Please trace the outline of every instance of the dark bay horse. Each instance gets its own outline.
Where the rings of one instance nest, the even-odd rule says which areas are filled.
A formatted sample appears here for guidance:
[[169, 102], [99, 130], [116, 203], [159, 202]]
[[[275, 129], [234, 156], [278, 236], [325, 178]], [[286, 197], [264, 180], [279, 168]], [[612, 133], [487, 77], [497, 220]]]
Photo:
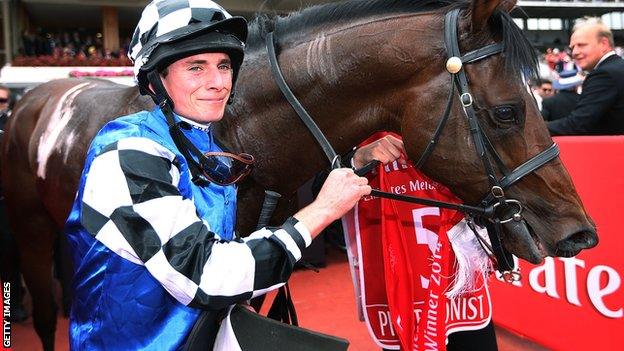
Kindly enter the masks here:
[[[288, 83], [337, 151], [342, 154], [377, 130], [386, 130], [401, 133], [409, 157], [417, 160], [430, 140], [445, 109], [450, 81], [445, 66], [447, 55], [444, 43], [444, 15], [452, 8], [462, 8], [458, 27], [460, 48], [463, 53], [501, 41], [504, 46], [503, 52], [465, 66], [476, 106], [479, 123], [508, 168], [512, 169], [549, 147], [552, 141], [532, 97], [527, 91], [523, 77], [535, 69], [536, 62], [531, 46], [507, 14], [516, 2], [480, 0], [471, 2], [387, 0], [371, 0], [334, 3], [306, 9], [282, 18], [261, 17], [251, 24], [249, 41], [234, 103], [227, 108], [225, 118], [214, 126], [217, 136], [231, 150], [248, 152], [256, 156], [257, 165], [251, 177], [240, 186], [238, 231], [247, 234], [255, 226], [264, 188], [276, 191], [285, 196], [277, 212], [276, 223], [292, 209], [292, 198], [297, 188], [327, 164], [323, 152], [280, 93], [271, 75], [264, 38], [269, 30], [275, 32], [281, 68]], [[136, 87], [123, 87], [106, 81], [65, 79], [41, 85], [25, 95], [16, 108], [2, 146], [2, 181], [13, 229], [22, 254], [22, 270], [33, 299], [35, 327], [47, 350], [53, 347], [55, 320], [51, 291], [52, 244], [64, 222], [74, 198], [88, 144], [100, 126], [113, 118], [151, 107], [151, 102], [139, 96]], [[506, 192], [525, 205], [524, 216], [530, 228], [530, 237], [507, 228], [502, 239], [507, 249], [519, 257], [538, 264], [547, 255], [570, 256], [597, 244], [597, 235], [560, 160], [556, 158], [522, 179]], [[477, 154], [460, 104], [456, 97], [450, 109], [450, 117], [435, 149], [422, 169], [427, 175], [444, 184], [467, 203], [477, 203], [489, 188], [480, 158]]]

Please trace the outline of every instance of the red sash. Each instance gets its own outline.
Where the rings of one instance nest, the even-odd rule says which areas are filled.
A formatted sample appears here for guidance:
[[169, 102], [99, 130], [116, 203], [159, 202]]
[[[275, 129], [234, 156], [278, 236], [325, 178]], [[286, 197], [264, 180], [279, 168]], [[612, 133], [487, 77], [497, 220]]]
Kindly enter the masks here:
[[[448, 300], [446, 293], [453, 282], [456, 260], [448, 235], [466, 229], [462, 214], [455, 211], [384, 199], [369, 196], [362, 199], [354, 209], [343, 219], [356, 290], [359, 294], [360, 306], [372, 337], [380, 347], [391, 349], [414, 350], [446, 350], [446, 336], [455, 331], [481, 329], [488, 323], [491, 317], [491, 309], [488, 290], [481, 274], [475, 274], [475, 290]], [[427, 178], [411, 166], [395, 164], [380, 167], [369, 176], [371, 186], [385, 191], [453, 202], [460, 202], [451, 192], [440, 184]], [[380, 138], [386, 134], [377, 134], [367, 140], [363, 145]]]

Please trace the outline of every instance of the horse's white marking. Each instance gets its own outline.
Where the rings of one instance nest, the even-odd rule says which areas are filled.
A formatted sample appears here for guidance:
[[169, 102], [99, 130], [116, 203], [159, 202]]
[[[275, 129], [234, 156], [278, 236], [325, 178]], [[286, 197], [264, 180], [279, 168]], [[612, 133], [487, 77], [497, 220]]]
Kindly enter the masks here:
[[312, 78], [319, 76], [325, 78], [331, 86], [332, 85], [337, 84], [339, 79], [339, 75], [332, 56], [331, 37], [327, 37], [323, 34], [319, 34], [316, 39], [312, 40], [308, 45], [306, 60], [306, 66], [308, 75]]
[[63, 149], [64, 153], [63, 154], [63, 161], [66, 165], [70, 154], [70, 150], [73, 150], [72, 146], [74, 142], [76, 135], [74, 131], [71, 131], [67, 137], [65, 139], [63, 143], [65, 146]]
[[[59, 100], [51, 116], [45, 131], [42, 134], [39, 140], [39, 145], [37, 153], [37, 176], [42, 179], [45, 179], [47, 161], [54, 150], [61, 132], [65, 129], [73, 113], [74, 109], [72, 105], [77, 95], [88, 87], [91, 83], [82, 83], [68, 90]], [[65, 162], [68, 156], [66, 153], [64, 157]], [[66, 142], [69, 146], [71, 141]]]

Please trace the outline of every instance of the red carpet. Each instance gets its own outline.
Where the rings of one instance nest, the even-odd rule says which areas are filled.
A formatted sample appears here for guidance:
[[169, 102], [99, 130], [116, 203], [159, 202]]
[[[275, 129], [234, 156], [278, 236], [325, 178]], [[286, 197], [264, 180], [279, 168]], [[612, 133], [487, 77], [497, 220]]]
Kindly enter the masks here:
[[[319, 273], [311, 271], [296, 271], [290, 281], [292, 294], [299, 318], [300, 326], [310, 329], [344, 338], [350, 341], [349, 350], [358, 351], [377, 351], [381, 350], [371, 341], [365, 324], [357, 319], [355, 298], [346, 256], [331, 248], [328, 253], [326, 268], [321, 269]], [[32, 320], [28, 319], [25, 323], [12, 323], [12, 350], [23, 351], [37, 351], [42, 349], [32, 327]], [[516, 336], [503, 330], [497, 330], [500, 351], [533, 351], [543, 350]], [[56, 345], [58, 351], [68, 350], [67, 324], [67, 319], [59, 318]], [[268, 302], [263, 309], [263, 314], [266, 314]], [[270, 295], [268, 301], [272, 301], [272, 295]]]

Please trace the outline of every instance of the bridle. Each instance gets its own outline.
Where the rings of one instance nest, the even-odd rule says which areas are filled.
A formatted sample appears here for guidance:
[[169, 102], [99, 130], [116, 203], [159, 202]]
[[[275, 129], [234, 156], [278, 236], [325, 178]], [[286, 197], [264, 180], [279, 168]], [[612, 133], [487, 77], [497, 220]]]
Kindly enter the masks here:
[[[457, 89], [464, 114], [468, 122], [473, 142], [477, 153], [482, 162], [488, 179], [490, 189], [477, 206], [452, 203], [379, 191], [374, 188], [370, 195], [380, 197], [461, 211], [466, 214], [468, 224], [485, 250], [495, 263], [496, 269], [503, 274], [504, 278], [511, 281], [520, 279], [519, 273], [514, 270], [515, 266], [512, 255], [503, 247], [501, 239], [502, 225], [513, 221], [528, 231], [528, 226], [522, 215], [523, 207], [521, 201], [506, 197], [505, 190], [527, 175], [532, 173], [548, 162], [558, 157], [560, 148], [554, 143], [546, 149], [528, 160], [513, 170], [507, 168], [479, 124], [473, 104], [474, 98], [470, 92], [468, 79], [462, 65], [472, 63], [503, 52], [503, 43], [490, 44], [462, 55], [459, 48], [457, 31], [460, 9], [453, 9], [445, 16], [445, 44], [448, 57], [446, 65], [451, 81], [446, 107], [433, 136], [424, 151], [415, 164], [416, 168], [421, 168], [433, 151], [450, 115], [455, 89]], [[340, 159], [324, 135], [291, 91], [284, 79], [277, 62], [273, 31], [267, 34], [266, 43], [272, 72], [281, 91], [320, 145], [334, 169], [340, 167]], [[486, 226], [490, 242], [488, 243], [476, 233], [475, 222]], [[495, 165], [504, 176], [499, 179], [496, 174]]]

